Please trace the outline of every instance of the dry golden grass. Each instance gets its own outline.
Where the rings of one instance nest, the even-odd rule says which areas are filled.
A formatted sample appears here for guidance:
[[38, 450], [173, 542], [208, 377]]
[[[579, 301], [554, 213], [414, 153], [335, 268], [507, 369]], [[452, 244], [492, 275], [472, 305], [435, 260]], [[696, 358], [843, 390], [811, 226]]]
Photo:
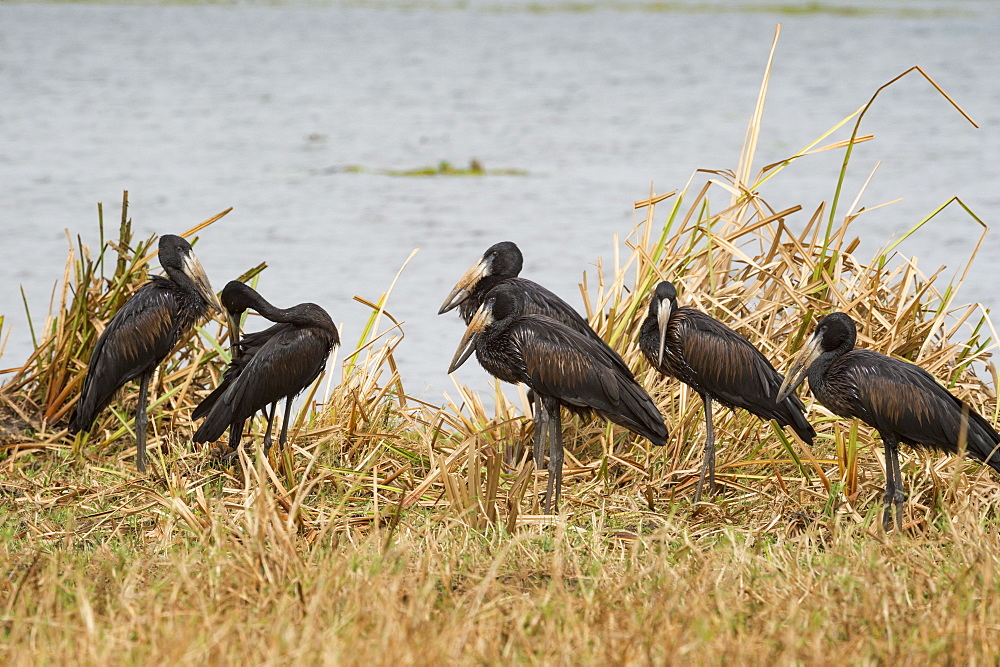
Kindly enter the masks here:
[[864, 135], [824, 145], [833, 129], [788, 161], [750, 173], [765, 85], [737, 170], [699, 173], [680, 192], [636, 202], [645, 215], [627, 241], [630, 251], [583, 281], [591, 322], [621, 353], [656, 399], [672, 432], [666, 447], [658, 449], [600, 421], [568, 423], [562, 516], [538, 516], [546, 475], [519, 457], [532, 436], [523, 393], [498, 386], [491, 409], [461, 386], [439, 406], [408, 397], [392, 357], [403, 333], [385, 309], [389, 292], [369, 302], [373, 313], [356, 348], [341, 350], [334, 377], [319, 378], [291, 430], [291, 447], [268, 462], [251, 451], [234, 470], [217, 467], [209, 450], [192, 450], [190, 411], [218, 379], [226, 354], [221, 323], [210, 323], [182, 344], [155, 380], [150, 418], [151, 473], [140, 478], [132, 468], [134, 386], [100, 419], [88, 441], [70, 439], [63, 428], [97, 331], [146, 276], [150, 242], [133, 243], [124, 204], [118, 239], [92, 259], [81, 242], [71, 254], [59, 302], [31, 358], [0, 390], [0, 574], [0, 659], [7, 663], [362, 663], [525, 662], [566, 663], [779, 662], [994, 662], [1000, 653], [999, 487], [992, 472], [974, 462], [904, 452], [903, 473], [910, 492], [904, 535], [880, 532], [883, 467], [877, 435], [807, 402], [819, 436], [812, 448], [742, 412], [716, 414], [721, 492], [709, 503], [691, 504], [705, 433], [700, 398], [650, 370], [637, 349], [636, 336], [653, 285], [667, 277], [678, 285], [682, 303], [699, 306], [744, 333], [783, 369], [819, 313], [844, 309], [860, 323], [860, 345], [918, 362], [995, 422], [994, 328], [981, 308], [953, 303], [959, 280], [945, 286], [889, 246], [867, 261], [857, 257], [853, 226], [860, 212], [833, 203], [774, 211], [755, 193], [762, 183], [816, 150], [849, 151]]

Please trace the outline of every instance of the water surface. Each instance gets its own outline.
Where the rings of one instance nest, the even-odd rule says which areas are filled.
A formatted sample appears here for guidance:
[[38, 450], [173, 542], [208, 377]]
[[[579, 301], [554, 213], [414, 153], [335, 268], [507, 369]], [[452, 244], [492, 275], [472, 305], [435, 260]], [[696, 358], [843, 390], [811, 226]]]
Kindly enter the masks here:
[[[369, 313], [351, 297], [378, 298], [413, 248], [420, 248], [392, 295], [388, 309], [407, 324], [398, 356], [408, 391], [434, 400], [452, 385], [444, 372], [463, 329], [455, 316], [435, 312], [457, 278], [492, 242], [514, 239], [526, 254], [524, 274], [582, 306], [577, 283], [598, 257], [612, 257], [612, 234], [627, 234], [634, 222], [633, 200], [684, 186], [694, 169], [735, 167], [776, 24], [783, 23], [756, 165], [786, 157], [868, 100], [875, 88], [913, 64], [925, 67], [982, 126], [976, 131], [917, 77], [892, 88], [863, 126], [878, 139], [857, 148], [844, 207], [879, 160], [882, 164], [860, 205], [870, 207], [902, 196], [904, 202], [865, 216], [861, 229], [871, 247], [906, 229], [955, 194], [991, 223], [1000, 204], [1000, 86], [996, 86], [1000, 8], [989, 2], [859, 4], [755, 6], [732, 2], [644, 6], [637, 3], [469, 3], [232, 5], [0, 4], [0, 307], [13, 331], [0, 367], [16, 366], [31, 350], [18, 285], [40, 315], [64, 266], [67, 229], [96, 245], [96, 202], [101, 201], [114, 230], [122, 190], [129, 189], [137, 234], [179, 232], [231, 205], [236, 210], [202, 236], [197, 252], [217, 288], [261, 260], [270, 264], [260, 283], [262, 294], [280, 306], [314, 300], [344, 324], [345, 347], [352, 348]], [[903, 245], [929, 271], [941, 264], [955, 265], [969, 254], [979, 228], [956, 210]], [[815, 157], [761, 192], [776, 209], [802, 203], [808, 210], [831, 198], [840, 155]], [[402, 170], [446, 161], [463, 166], [473, 157], [487, 168], [523, 168], [529, 176], [406, 178], [343, 171], [346, 165]], [[995, 304], [1000, 241], [989, 238], [963, 292], [965, 300]], [[488, 385], [482, 369], [470, 362], [457, 376], [476, 387]]]

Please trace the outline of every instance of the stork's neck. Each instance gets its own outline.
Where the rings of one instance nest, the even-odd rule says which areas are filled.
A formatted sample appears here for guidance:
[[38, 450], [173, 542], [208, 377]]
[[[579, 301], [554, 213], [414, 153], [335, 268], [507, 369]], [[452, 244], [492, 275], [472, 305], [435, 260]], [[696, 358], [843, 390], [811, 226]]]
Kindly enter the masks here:
[[853, 348], [853, 344], [849, 341], [846, 341], [835, 349], [823, 352], [811, 365], [808, 372], [810, 386], [814, 392], [816, 387], [820, 386], [823, 380], [833, 363]]

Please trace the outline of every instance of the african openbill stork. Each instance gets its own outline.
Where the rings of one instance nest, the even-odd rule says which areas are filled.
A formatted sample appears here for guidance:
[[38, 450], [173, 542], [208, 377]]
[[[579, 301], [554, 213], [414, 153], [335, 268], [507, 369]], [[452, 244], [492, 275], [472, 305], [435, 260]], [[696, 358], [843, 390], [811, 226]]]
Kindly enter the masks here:
[[168, 277], [154, 276], [134, 293], [114, 316], [99, 337], [91, 356], [81, 395], [69, 425], [70, 433], [89, 430], [95, 418], [111, 401], [117, 391], [130, 380], [139, 378], [140, 386], [134, 426], [137, 446], [136, 465], [139, 472], [146, 471], [146, 454], [147, 398], [149, 382], [156, 368], [196, 323], [209, 315], [211, 310], [221, 311], [221, 305], [211, 286], [203, 267], [195, 256], [189, 243], [179, 236], [165, 235], [159, 239], [158, 258]]
[[258, 411], [271, 406], [264, 443], [265, 455], [271, 447], [271, 435], [277, 402], [285, 398], [285, 412], [278, 446], [286, 444], [293, 398], [312, 383], [325, 368], [330, 352], [340, 341], [338, 332], [328, 313], [315, 303], [304, 303], [285, 309], [276, 308], [250, 287], [233, 280], [227, 286], [227, 308], [232, 336], [239, 336], [239, 317], [246, 309], [252, 309], [276, 324], [263, 331], [240, 338], [240, 354], [230, 364], [219, 387], [202, 402], [210, 407], [206, 410], [197, 409], [207, 416], [194, 435], [193, 442], [202, 443], [216, 440], [231, 426], [234, 432]]
[[893, 502], [896, 507], [896, 529], [902, 532], [902, 505], [907, 496], [903, 485], [899, 461], [899, 443], [957, 453], [964, 447], [966, 455], [986, 463], [1000, 473], [1000, 436], [985, 418], [938, 383], [932, 375], [919, 366], [869, 350], [855, 348], [857, 335], [855, 322], [846, 313], [834, 312], [820, 319], [812, 336], [795, 357], [779, 393], [780, 397], [789, 396], [808, 375], [810, 389], [820, 403], [841, 417], [859, 419], [878, 431], [883, 441], [886, 465], [885, 509], [883, 515], [883, 529], [889, 529]]
[[[631, 375], [630, 371], [617, 353], [591, 328], [586, 320], [571, 306], [557, 295], [539, 284], [519, 276], [523, 266], [523, 255], [518, 246], [510, 240], [494, 244], [486, 250], [481, 259], [468, 269], [449, 294], [439, 310], [439, 314], [444, 314], [457, 306], [461, 317], [468, 326], [493, 289], [500, 285], [512, 285], [524, 295], [524, 313], [544, 315], [559, 321], [566, 326], [589, 338], [617, 359], [621, 366]], [[529, 391], [528, 397], [533, 407], [533, 415], [536, 428], [546, 429], [546, 412], [535, 399], [533, 392]], [[537, 468], [542, 466], [543, 451], [536, 446], [534, 456]]]
[[470, 323], [450, 364], [449, 373], [454, 372], [474, 352], [482, 367], [493, 376], [510, 383], [524, 383], [534, 391], [536, 402], [546, 415], [546, 428], [535, 428], [535, 449], [542, 452], [545, 442], [549, 444], [549, 475], [544, 505], [546, 514], [550, 512], [554, 487], [557, 512], [561, 486], [563, 453], [560, 407], [564, 406], [578, 411], [592, 411], [650, 440], [654, 444], [663, 446], [669, 433], [653, 401], [617, 355], [610, 353], [607, 347], [548, 316], [527, 312], [525, 293], [515, 284], [502, 284], [492, 289]]
[[657, 285], [639, 335], [640, 348], [653, 367], [662, 373], [673, 377], [688, 385], [701, 396], [705, 407], [706, 430], [705, 451], [694, 502], [699, 502], [707, 474], [710, 492], [715, 490], [715, 438], [712, 417], [712, 400], [732, 409], [742, 408], [764, 420], [775, 420], [780, 426], [790, 426], [806, 443], [812, 443], [816, 433], [803, 414], [804, 405], [795, 395], [778, 400], [778, 394], [783, 378], [760, 351], [745, 338], [714, 318], [692, 307], [677, 307], [677, 291], [671, 282], [663, 281]]
[[[250, 304], [247, 289], [243, 282], [233, 280], [226, 284], [221, 293], [221, 302], [227, 317], [231, 358], [219, 387], [201, 402], [192, 413], [192, 420], [199, 420], [207, 416], [218, 399], [243, 371], [251, 359], [271, 337], [282, 329], [283, 324], [275, 324], [265, 330], [241, 335], [240, 319]], [[234, 455], [242, 437], [245, 419], [238, 419], [231, 424], [229, 444], [232, 453]], [[273, 419], [276, 404], [272, 404], [269, 419]]]

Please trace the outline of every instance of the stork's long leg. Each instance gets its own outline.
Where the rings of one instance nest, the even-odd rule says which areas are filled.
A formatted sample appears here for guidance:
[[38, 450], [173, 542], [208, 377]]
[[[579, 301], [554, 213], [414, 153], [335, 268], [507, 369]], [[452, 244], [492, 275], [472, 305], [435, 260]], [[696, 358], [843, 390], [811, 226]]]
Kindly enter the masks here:
[[894, 481], [894, 467], [892, 463], [890, 440], [883, 435], [884, 455], [885, 459], [886, 479], [884, 498], [883, 525], [883, 530], [888, 531], [891, 524], [891, 512], [895, 486]]
[[136, 465], [138, 472], [145, 473], [147, 460], [146, 451], [146, 433], [148, 420], [147, 411], [148, 388], [152, 373], [147, 371], [140, 376], [140, 383], [139, 394], [134, 423], [137, 450], [136, 455]]
[[279, 439], [279, 447], [284, 449], [287, 441], [287, 433], [290, 420], [292, 401], [291, 397], [287, 397], [285, 401], [285, 409], [281, 432]]
[[899, 448], [897, 443], [893, 448], [893, 461], [895, 473], [896, 486], [894, 494], [894, 502], [895, 506], [897, 531], [902, 534], [903, 526], [903, 506], [908, 496], [903, 483], [899, 459]]
[[907, 497], [902, 481], [901, 470], [899, 460], [899, 451], [898, 442], [893, 438], [887, 438], [883, 435], [884, 450], [886, 462], [886, 472], [887, 480], [885, 494], [885, 508], [883, 516], [883, 529], [888, 530], [891, 523], [891, 510], [894, 503], [895, 506], [897, 532], [901, 533], [903, 528], [902, 521], [903, 504]]
[[265, 456], [268, 453], [272, 443], [271, 435], [272, 431], [274, 418], [277, 406], [277, 402], [273, 402], [270, 407], [270, 411], [267, 417], [267, 428], [263, 443]]
[[698, 484], [696, 489], [695, 502], [700, 502], [703, 485], [707, 476], [709, 480], [709, 494], [715, 493], [715, 481], [714, 477], [715, 467], [715, 440], [712, 416], [712, 402], [711, 397], [707, 394], [703, 393], [701, 396], [703, 400], [705, 410], [706, 426], [706, 441], [702, 466]]
[[559, 501], [561, 493], [563, 458], [564, 458], [562, 437], [560, 407], [558, 401], [553, 398], [545, 397], [544, 401], [543, 410], [546, 414], [547, 429], [549, 433], [549, 442], [550, 446], [548, 468], [548, 480], [545, 501], [545, 514], [551, 514], [553, 494], [555, 511], [558, 512]]
[[[533, 404], [533, 410], [535, 422], [533, 428], [533, 450], [536, 468], [541, 469], [544, 450], [550, 439], [551, 434], [545, 416], [545, 409], [542, 403], [542, 398], [535, 393]], [[546, 493], [544, 503], [548, 503], [548, 493]]]
[[540, 397], [537, 394], [532, 397], [532, 401], [535, 437], [533, 444], [533, 455], [536, 469], [540, 469], [543, 467], [544, 455], [544, 442], [539, 436], [540, 433], [545, 433], [546, 439], [549, 436], [547, 414], [546, 410]]

